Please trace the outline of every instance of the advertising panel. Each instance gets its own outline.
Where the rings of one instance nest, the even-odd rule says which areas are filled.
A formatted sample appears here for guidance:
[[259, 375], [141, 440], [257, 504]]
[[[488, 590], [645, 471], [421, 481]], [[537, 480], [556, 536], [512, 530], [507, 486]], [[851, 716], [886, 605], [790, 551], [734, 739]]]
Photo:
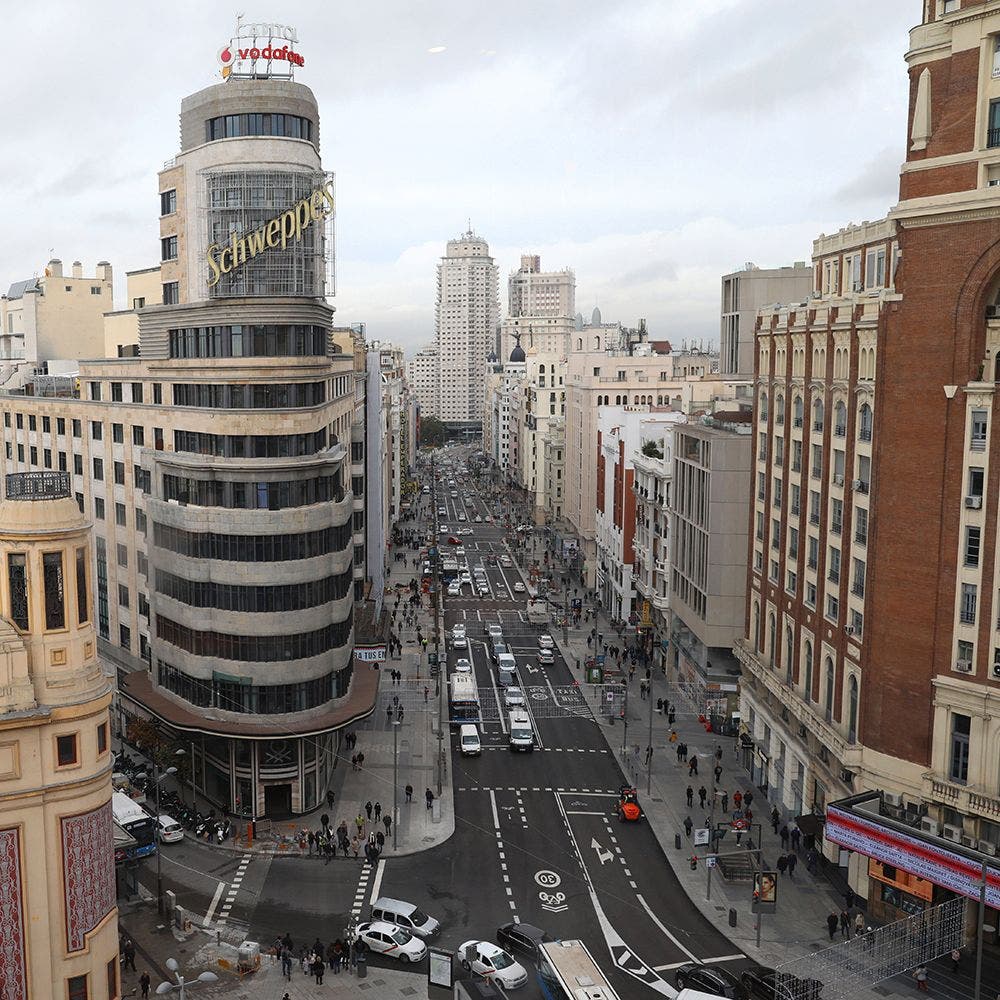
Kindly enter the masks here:
[[[978, 899], [980, 894], [981, 864], [956, 852], [930, 842], [915, 835], [909, 835], [887, 827], [874, 820], [870, 820], [834, 807], [827, 808], [824, 838], [844, 847], [897, 868], [966, 897]], [[987, 866], [986, 903], [991, 907], [1000, 908], [1000, 871], [994, 863]]]
[[752, 896], [752, 912], [759, 913], [774, 913], [776, 909], [776, 900], [778, 877], [778, 871], [762, 871], [754, 874]]
[[387, 658], [387, 645], [371, 645], [369, 646], [355, 646], [355, 659], [361, 662], [384, 662]]

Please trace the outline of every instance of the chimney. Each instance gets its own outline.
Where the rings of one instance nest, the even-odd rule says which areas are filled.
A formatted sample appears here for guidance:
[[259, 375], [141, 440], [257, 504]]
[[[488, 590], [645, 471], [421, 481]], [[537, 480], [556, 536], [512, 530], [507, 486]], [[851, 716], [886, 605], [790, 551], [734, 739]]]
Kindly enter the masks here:
[[57, 259], [51, 259], [47, 264], [46, 269], [49, 275], [55, 277], [63, 277], [63, 269], [61, 260]]
[[74, 261], [72, 265], [72, 274], [73, 278], [78, 279], [83, 279], [83, 274], [82, 263], [79, 261]]
[[96, 272], [96, 277], [111, 284], [113, 283], [113, 274], [112, 267], [108, 261], [101, 261], [97, 263]]

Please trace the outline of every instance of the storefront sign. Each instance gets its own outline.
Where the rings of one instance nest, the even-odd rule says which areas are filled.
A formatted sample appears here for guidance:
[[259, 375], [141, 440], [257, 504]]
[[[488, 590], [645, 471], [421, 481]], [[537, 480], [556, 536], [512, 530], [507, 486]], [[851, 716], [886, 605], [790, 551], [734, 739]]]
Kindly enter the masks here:
[[361, 662], [385, 662], [387, 658], [387, 645], [372, 645], [370, 646], [356, 646], [354, 651], [355, 659]]
[[[292, 66], [304, 66], [304, 58], [291, 47], [298, 42], [296, 28], [286, 25], [254, 22], [245, 24], [239, 23], [235, 34], [228, 44], [221, 49], [218, 54], [223, 79], [235, 78], [292, 77]], [[273, 63], [286, 64], [273, 68]]]
[[273, 248], [284, 248], [291, 242], [300, 242], [304, 233], [314, 222], [322, 222], [334, 209], [333, 182], [316, 189], [289, 209], [253, 230], [239, 235], [233, 234], [229, 243], [224, 245], [212, 243], [207, 250], [207, 261], [212, 273], [208, 281], [208, 288], [216, 285], [223, 274], [231, 273], [255, 257]]
[[[978, 899], [980, 894], [981, 864], [960, 854], [916, 836], [902, 833], [873, 821], [834, 807], [828, 807], [826, 812], [825, 839], [967, 897]], [[986, 903], [993, 908], [1000, 908], [1000, 872], [994, 862], [987, 866]]]
[[880, 882], [894, 887], [914, 896], [930, 902], [933, 897], [933, 886], [930, 882], [890, 865], [886, 865], [875, 859], [869, 858], [869, 877]]

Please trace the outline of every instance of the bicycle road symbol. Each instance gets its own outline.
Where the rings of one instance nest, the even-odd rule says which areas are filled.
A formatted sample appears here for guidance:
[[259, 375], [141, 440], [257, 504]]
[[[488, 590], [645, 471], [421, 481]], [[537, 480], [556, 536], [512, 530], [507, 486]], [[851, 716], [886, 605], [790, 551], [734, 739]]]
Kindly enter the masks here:
[[544, 903], [554, 905], [564, 903], [566, 899], [566, 895], [561, 892], [553, 893], [549, 894], [544, 892], [540, 892], [537, 897]]
[[561, 884], [561, 877], [555, 872], [548, 870], [541, 870], [535, 874], [534, 879], [538, 885], [549, 888], [555, 888]]

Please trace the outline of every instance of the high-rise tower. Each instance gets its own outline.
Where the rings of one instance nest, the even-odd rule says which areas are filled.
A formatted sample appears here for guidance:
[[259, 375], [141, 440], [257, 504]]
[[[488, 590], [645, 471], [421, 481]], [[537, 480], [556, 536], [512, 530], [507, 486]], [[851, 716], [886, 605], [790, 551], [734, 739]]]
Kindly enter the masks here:
[[498, 270], [489, 252], [488, 243], [469, 230], [458, 239], [448, 241], [446, 252], [437, 269], [436, 329], [439, 366], [439, 416], [445, 423], [480, 423], [483, 416], [484, 390], [487, 357], [494, 346], [499, 316], [498, 293]]
[[118, 997], [118, 949], [111, 789], [110, 714], [111, 689], [98, 661], [91, 588], [90, 525], [73, 500], [68, 473], [7, 474], [0, 509], [0, 720], [0, 993], [11, 1000], [48, 996]]

